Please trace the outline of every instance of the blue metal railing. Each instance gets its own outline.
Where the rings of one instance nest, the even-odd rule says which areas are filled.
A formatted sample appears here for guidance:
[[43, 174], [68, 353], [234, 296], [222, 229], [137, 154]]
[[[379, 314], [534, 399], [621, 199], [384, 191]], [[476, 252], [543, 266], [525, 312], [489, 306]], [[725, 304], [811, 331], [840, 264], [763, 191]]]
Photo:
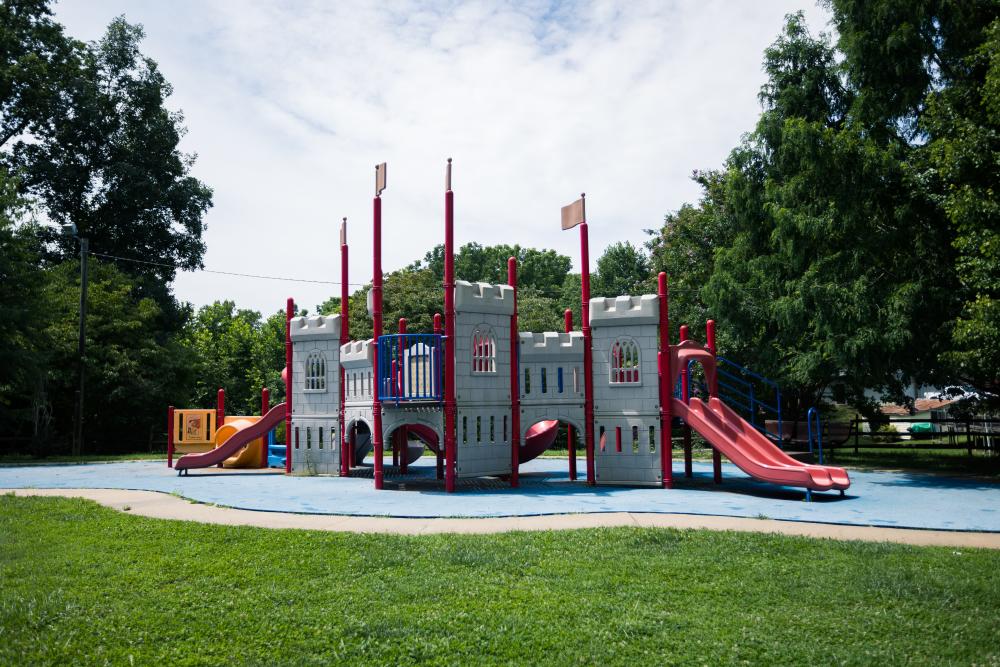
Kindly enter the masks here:
[[443, 336], [438, 334], [393, 334], [380, 336], [378, 340], [378, 352], [377, 386], [379, 399], [384, 402], [400, 403], [405, 402], [441, 402], [443, 398], [443, 376], [442, 372], [443, 350]]
[[[780, 385], [771, 380], [721, 356], [717, 356], [717, 373], [720, 399], [746, 416], [751, 425], [769, 437], [781, 443], [783, 431]], [[697, 387], [693, 380], [692, 366], [697, 362], [693, 359], [685, 370], [688, 378], [689, 394]], [[773, 415], [777, 423], [777, 432], [767, 431], [766, 424], [768, 414]], [[680, 382], [675, 389], [675, 397], [685, 400], [689, 397], [681, 396]], [[697, 389], [707, 395], [707, 388], [700, 382]], [[763, 412], [764, 423], [760, 423]], [[767, 398], [761, 398], [762, 392]]]
[[807, 413], [807, 429], [809, 450], [810, 454], [814, 454], [813, 441], [813, 421], [815, 420], [816, 427], [815, 432], [817, 447], [819, 464], [823, 465], [822, 432], [822, 426], [819, 414], [816, 407], [810, 407]]

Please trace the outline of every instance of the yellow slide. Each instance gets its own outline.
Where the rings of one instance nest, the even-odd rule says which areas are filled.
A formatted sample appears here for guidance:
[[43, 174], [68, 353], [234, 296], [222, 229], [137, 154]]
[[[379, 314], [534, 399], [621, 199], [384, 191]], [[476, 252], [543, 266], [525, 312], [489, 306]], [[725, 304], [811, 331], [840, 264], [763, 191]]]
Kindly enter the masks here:
[[[264, 444], [264, 438], [257, 438], [222, 463], [225, 468], [259, 468]], [[260, 416], [226, 416], [224, 424], [217, 429], [215, 437], [215, 446], [217, 447], [225, 442], [236, 433], [250, 426], [260, 420]]]

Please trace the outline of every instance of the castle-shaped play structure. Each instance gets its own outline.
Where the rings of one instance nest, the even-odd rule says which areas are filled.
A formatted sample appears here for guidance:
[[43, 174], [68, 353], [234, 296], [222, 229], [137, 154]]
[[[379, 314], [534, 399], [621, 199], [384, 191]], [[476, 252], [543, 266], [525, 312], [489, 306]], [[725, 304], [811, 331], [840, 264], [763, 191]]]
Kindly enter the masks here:
[[[583, 435], [587, 483], [673, 487], [671, 425], [676, 418], [701, 435], [714, 449], [715, 480], [720, 482], [722, 454], [757, 480], [814, 491], [845, 490], [851, 482], [843, 469], [798, 462], [719, 399], [713, 321], [708, 321], [705, 345], [687, 339], [670, 344], [666, 276], [660, 273], [657, 294], [590, 299], [587, 222], [583, 197], [563, 210], [563, 229], [579, 227], [581, 243], [582, 331], [572, 331], [571, 313], [567, 311], [565, 332], [523, 332], [518, 329], [517, 266], [513, 257], [508, 262], [508, 284], [471, 283], [454, 279], [454, 197], [448, 160], [445, 197], [444, 318], [435, 315], [434, 332], [409, 332], [403, 319], [395, 333], [383, 332], [381, 245], [382, 226], [381, 195], [385, 188], [386, 164], [376, 167], [376, 192], [373, 204], [373, 283], [367, 299], [375, 336], [362, 342], [347, 340], [348, 309], [346, 220], [340, 230], [342, 290], [340, 315], [297, 317], [291, 298], [287, 305], [286, 362], [286, 402], [242, 423], [222, 440], [176, 461], [177, 472], [235, 461], [251, 442], [262, 443], [268, 431], [285, 421], [285, 472], [347, 476], [361, 469], [366, 456], [372, 452], [374, 485], [381, 490], [385, 481], [383, 452], [392, 451], [394, 471], [401, 476], [428, 448], [436, 455], [437, 475], [450, 493], [459, 478], [494, 476], [519, 484], [519, 467], [553, 445], [561, 422], [569, 429], [570, 478], [576, 478], [573, 430]], [[674, 390], [693, 363], [702, 365], [709, 393], [707, 402]], [[685, 475], [691, 475], [690, 438], [685, 438]], [[171, 447], [182, 425], [171, 413]]]

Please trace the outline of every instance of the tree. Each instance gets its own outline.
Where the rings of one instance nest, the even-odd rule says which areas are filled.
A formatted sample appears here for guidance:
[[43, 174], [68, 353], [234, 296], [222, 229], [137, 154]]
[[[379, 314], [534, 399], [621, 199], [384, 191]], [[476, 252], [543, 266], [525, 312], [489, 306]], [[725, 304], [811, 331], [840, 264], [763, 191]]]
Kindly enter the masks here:
[[[253, 409], [261, 388], [258, 383], [267, 378], [266, 369], [258, 367], [254, 362], [256, 358], [276, 356], [258, 339], [262, 316], [256, 311], [236, 308], [235, 302], [225, 300], [212, 303], [199, 309], [186, 328], [185, 343], [195, 354], [194, 380], [191, 400], [194, 405], [214, 405], [218, 388], [226, 390], [227, 411], [233, 414], [245, 414]], [[282, 322], [281, 333], [281, 358], [277, 371], [284, 367], [284, 327]]]
[[[102, 41], [87, 46], [71, 44], [78, 68], [59, 82], [62, 87], [42, 110], [49, 115], [43, 121], [19, 121], [30, 134], [12, 143], [3, 158], [21, 176], [25, 194], [35, 199], [53, 223], [74, 223], [80, 234], [89, 238], [94, 252], [127, 258], [154, 259], [158, 264], [121, 263], [120, 269], [140, 279], [140, 285], [166, 306], [171, 299], [162, 286], [171, 283], [177, 270], [201, 267], [203, 216], [211, 204], [211, 190], [189, 174], [195, 156], [181, 153], [177, 146], [184, 132], [182, 114], [168, 111], [163, 104], [172, 91], [154, 61], [141, 54], [142, 27], [115, 18]], [[54, 232], [47, 237], [61, 260], [74, 255], [74, 241]], [[5, 99], [4, 104], [15, 108], [30, 101], [29, 95]], [[42, 3], [25, 3], [44, 16], [49, 11]], [[20, 112], [27, 118], [43, 112], [31, 107]], [[16, 115], [6, 123], [17, 123]]]
[[82, 45], [63, 34], [62, 26], [52, 20], [48, 0], [5, 0], [0, 6], [0, 71], [0, 149], [24, 134], [32, 135], [42, 130], [56, 115], [60, 95], [79, 66], [79, 51]]
[[964, 382], [987, 392], [1000, 393], [1000, 353], [997, 334], [1000, 329], [1000, 200], [1000, 168], [995, 157], [1000, 153], [1000, 34], [996, 0], [932, 2], [928, 0], [861, 2], [854, 0], [829, 0], [834, 22], [839, 34], [838, 46], [845, 55], [844, 66], [858, 90], [854, 113], [870, 131], [892, 135], [899, 134], [910, 143], [910, 160], [924, 190], [950, 225], [950, 238], [943, 241], [954, 246], [953, 264], [959, 308], [949, 325], [952, 347], [941, 354], [942, 371], [951, 383]]
[[[165, 406], [172, 403], [183, 405], [188, 397], [185, 387], [191, 386], [193, 361], [189, 353], [176, 339], [163, 337], [156, 325], [161, 316], [159, 305], [152, 299], [138, 296], [131, 279], [110, 264], [91, 259], [88, 303], [86, 371], [87, 381], [84, 410], [85, 437], [88, 451], [128, 451], [147, 447], [162, 429]], [[44, 301], [40, 306], [48, 316], [42, 334], [48, 342], [50, 358], [46, 381], [53, 408], [54, 426], [57, 435], [70, 433], [75, 400], [79, 303], [79, 263], [68, 261], [48, 269]]]
[[[518, 262], [518, 285], [535, 288], [547, 296], [554, 297], [560, 293], [562, 284], [571, 266], [570, 258], [550, 249], [524, 248], [518, 245], [482, 246], [476, 243], [470, 243], [461, 247], [455, 257], [456, 278], [470, 282], [488, 282], [494, 284], [507, 284], [507, 260], [513, 256]], [[426, 254], [422, 262], [415, 262], [410, 269], [428, 268], [439, 281], [443, 280], [444, 266], [444, 247], [439, 245]]]
[[[947, 269], [951, 262], [947, 228], [911, 159], [913, 149], [901, 136], [876, 131], [853, 115], [860, 92], [839, 63], [828, 37], [810, 35], [801, 14], [792, 14], [779, 38], [764, 54], [767, 82], [759, 94], [764, 109], [754, 131], [729, 155], [724, 171], [704, 176], [705, 195], [699, 206], [683, 208], [672, 216], [651, 247], [655, 263], [681, 275], [677, 278], [719, 323], [719, 346], [726, 354], [779, 381], [793, 414], [819, 402], [826, 388], [840, 384], [853, 405], [872, 416], [875, 407], [864, 390], [876, 388], [900, 398], [910, 378], [925, 380], [933, 376], [936, 358], [942, 348], [948, 314], [954, 311], [954, 279]], [[697, 310], [683, 317], [700, 318]]]
[[592, 291], [593, 296], [616, 297], [620, 295], [633, 295], [643, 292], [651, 283], [649, 258], [638, 248], [626, 241], [609, 245], [597, 261], [597, 274]]
[[25, 204], [16, 191], [16, 185], [0, 167], [0, 338], [4, 343], [0, 348], [0, 421], [12, 434], [28, 430], [34, 437], [44, 439], [48, 413], [45, 392], [45, 372], [48, 346], [43, 335], [46, 313], [43, 300], [46, 276], [39, 264], [39, 250], [33, 226], [25, 224]]
[[[692, 176], [693, 180], [702, 186], [704, 194], [697, 206], [685, 204], [677, 211], [666, 216], [662, 227], [658, 230], [645, 230], [652, 238], [645, 244], [650, 254], [650, 263], [654, 276], [661, 271], [667, 273], [670, 317], [674, 337], [679, 326], [687, 324], [694, 338], [703, 339], [704, 323], [713, 316], [702, 294], [714, 271], [716, 251], [732, 243], [731, 229], [725, 222], [725, 176], [719, 171], [695, 171]], [[655, 289], [650, 284], [647, 289]]]

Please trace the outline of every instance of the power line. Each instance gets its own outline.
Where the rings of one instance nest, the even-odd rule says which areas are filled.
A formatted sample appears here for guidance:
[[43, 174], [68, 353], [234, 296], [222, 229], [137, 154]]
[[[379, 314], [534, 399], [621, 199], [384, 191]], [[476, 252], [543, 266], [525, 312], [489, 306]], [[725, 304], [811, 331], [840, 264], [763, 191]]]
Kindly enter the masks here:
[[[340, 285], [340, 281], [331, 281], [253, 274], [213, 270], [201, 268], [193, 270], [206, 273], [231, 276], [280, 281], [332, 285]], [[187, 270], [173, 264], [118, 256], [91, 251], [90, 254], [95, 256], [114, 260], [169, 268], [182, 271]], [[366, 284], [348, 283], [349, 286], [362, 287]]]

